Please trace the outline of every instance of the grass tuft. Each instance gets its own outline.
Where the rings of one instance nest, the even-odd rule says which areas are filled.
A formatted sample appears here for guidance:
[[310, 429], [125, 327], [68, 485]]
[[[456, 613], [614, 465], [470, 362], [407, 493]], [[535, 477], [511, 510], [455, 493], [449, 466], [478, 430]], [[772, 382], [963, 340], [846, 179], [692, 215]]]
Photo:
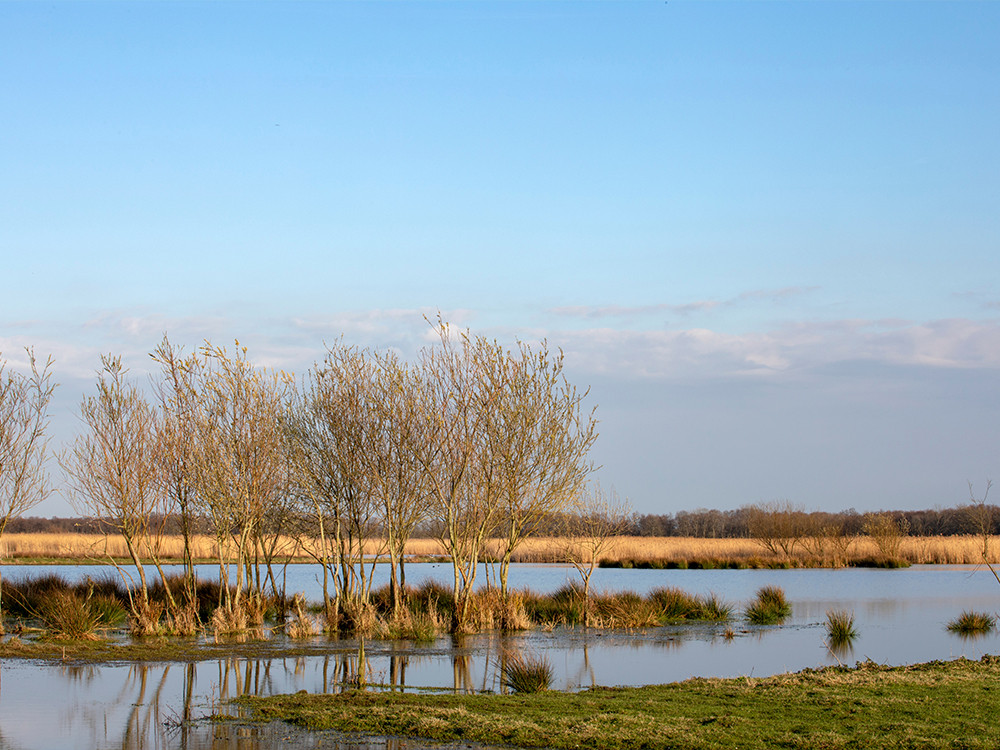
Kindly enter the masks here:
[[498, 661], [501, 683], [506, 688], [516, 693], [536, 693], [548, 690], [553, 678], [553, 668], [546, 658], [535, 655], [526, 655], [507, 651]]
[[980, 635], [990, 632], [995, 628], [997, 617], [983, 612], [977, 612], [969, 610], [964, 612], [957, 618], [948, 624], [947, 629], [952, 632], [962, 635]]
[[832, 644], [838, 645], [847, 644], [857, 637], [858, 633], [854, 627], [854, 614], [845, 610], [829, 610], [827, 613], [827, 621], [826, 625], [828, 636]]
[[754, 600], [745, 611], [745, 616], [750, 623], [758, 625], [771, 625], [780, 623], [791, 614], [791, 608], [786, 599], [782, 588], [775, 586], [766, 586], [759, 589]]
[[82, 598], [74, 591], [55, 590], [41, 600], [38, 610], [39, 618], [52, 637], [91, 640], [97, 640], [95, 632], [100, 623], [100, 615], [91, 606], [90, 601]]

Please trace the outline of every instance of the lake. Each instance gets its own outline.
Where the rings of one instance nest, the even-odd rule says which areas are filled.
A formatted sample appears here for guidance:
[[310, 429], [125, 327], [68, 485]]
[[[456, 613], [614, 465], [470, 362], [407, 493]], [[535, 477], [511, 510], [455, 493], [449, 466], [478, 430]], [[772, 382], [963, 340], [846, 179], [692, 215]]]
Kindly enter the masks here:
[[[555, 671], [554, 689], [577, 690], [596, 685], [642, 685], [675, 681], [694, 676], [758, 676], [868, 659], [881, 663], [900, 664], [1000, 652], [997, 634], [966, 640], [947, 631], [945, 626], [964, 610], [1000, 611], [1000, 585], [986, 568], [955, 566], [915, 566], [906, 569], [706, 570], [643, 570], [597, 569], [591, 584], [596, 591], [629, 590], [644, 594], [657, 587], [677, 586], [693, 594], [714, 593], [737, 606], [737, 617], [729, 624], [700, 623], [628, 631], [540, 630], [505, 636], [486, 634], [460, 638], [444, 637], [427, 644], [369, 641], [364, 644], [364, 671], [368, 680], [406, 690], [429, 686], [457, 690], [500, 690], [497, 665], [503, 652], [512, 649], [546, 657]], [[0, 662], [0, 748], [227, 748], [312, 747], [316, 738], [281, 725], [185, 723], [214, 712], [225, 699], [243, 694], [334, 691], [359, 669], [359, 643], [353, 639], [329, 640], [319, 637], [311, 640], [317, 655], [292, 658], [243, 658], [167, 664], [54, 665], [14, 660]], [[783, 587], [793, 611], [782, 626], [750, 627], [741, 617], [742, 608], [764, 584]], [[557, 565], [514, 565], [510, 585], [549, 593], [579, 578], [571, 567]], [[827, 609], [853, 610], [859, 635], [849, 650], [835, 653], [826, 645], [825, 619]], [[3, 576], [9, 579], [55, 572], [70, 580], [107, 575], [107, 569], [95, 566], [3, 566]], [[288, 592], [303, 591], [310, 600], [322, 598], [317, 566], [293, 565], [285, 572]], [[429, 745], [397, 740], [358, 740], [326, 735], [324, 748], [421, 748]], [[407, 582], [415, 586], [428, 579], [449, 582], [452, 569], [446, 563], [408, 564]], [[198, 574], [210, 579], [218, 570], [205, 565]], [[734, 630], [734, 638], [723, 637], [727, 626]]]

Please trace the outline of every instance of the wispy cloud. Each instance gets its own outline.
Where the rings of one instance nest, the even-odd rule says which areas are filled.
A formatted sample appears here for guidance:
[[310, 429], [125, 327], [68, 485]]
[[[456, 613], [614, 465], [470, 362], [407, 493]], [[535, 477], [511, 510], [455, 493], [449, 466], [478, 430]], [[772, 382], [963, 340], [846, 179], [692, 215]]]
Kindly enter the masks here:
[[848, 320], [790, 324], [765, 332], [730, 334], [700, 328], [659, 331], [627, 331], [605, 328], [560, 333], [560, 341], [569, 361], [580, 369], [627, 378], [700, 378], [773, 377], [806, 373], [837, 363], [863, 361], [902, 366], [973, 369], [978, 368], [1000, 369], [1000, 325], [962, 319], [953, 319], [916, 323], [899, 320]]
[[[506, 342], [547, 340], [550, 346], [561, 348], [575, 371], [623, 379], [664, 379], [777, 378], [807, 376], [843, 362], [869, 362], [895, 366], [976, 369], [1000, 369], [1000, 322], [958, 318], [919, 322], [897, 319], [866, 320], [862, 319], [790, 322], [763, 330], [737, 333], [684, 325], [657, 330], [640, 329], [619, 318], [616, 325], [565, 328], [549, 315], [536, 327], [481, 328], [474, 323], [482, 317], [470, 309], [441, 311], [442, 320]], [[91, 381], [103, 353], [120, 354], [135, 375], [156, 369], [148, 356], [166, 331], [171, 341], [189, 351], [207, 341], [229, 347], [236, 338], [248, 346], [251, 360], [261, 366], [301, 373], [323, 356], [325, 346], [343, 338], [347, 343], [398, 351], [404, 358], [412, 359], [422, 347], [437, 341], [433, 324], [439, 311], [427, 309], [379, 309], [320, 316], [239, 320], [222, 317], [171, 318], [139, 311], [112, 312], [72, 325], [29, 326], [0, 337], [0, 351], [13, 368], [25, 366], [24, 346], [33, 347], [40, 359], [52, 355], [58, 378]]]
[[750, 290], [730, 298], [718, 300], [698, 300], [686, 303], [663, 303], [635, 306], [606, 305], [600, 306], [591, 306], [581, 305], [550, 308], [548, 312], [554, 316], [594, 320], [608, 318], [640, 317], [667, 313], [666, 314], [685, 317], [698, 313], [744, 305], [759, 301], [764, 301], [776, 304], [782, 303], [789, 299], [816, 291], [821, 287], [814, 286], [791, 286], [777, 289]]
[[710, 310], [720, 305], [718, 301], [708, 300], [682, 304], [660, 304], [637, 306], [620, 306], [616, 305], [598, 306], [568, 306], [552, 308], [548, 311], [554, 315], [589, 319], [642, 316], [666, 312], [679, 315], [688, 315], [695, 312]]

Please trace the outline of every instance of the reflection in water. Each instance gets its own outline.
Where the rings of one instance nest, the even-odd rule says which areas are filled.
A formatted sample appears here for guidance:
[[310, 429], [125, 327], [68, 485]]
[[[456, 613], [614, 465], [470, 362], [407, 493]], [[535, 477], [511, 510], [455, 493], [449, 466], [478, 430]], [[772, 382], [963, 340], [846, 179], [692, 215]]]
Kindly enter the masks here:
[[[122, 665], [41, 664], [11, 660], [0, 661], [0, 749], [52, 750], [137, 750], [230, 748], [315, 747], [316, 738], [281, 725], [261, 725], [241, 720], [239, 708], [222, 702], [238, 696], [296, 692], [335, 693], [358, 686], [401, 691], [432, 687], [464, 692], [502, 690], [498, 672], [507, 651], [541, 654], [553, 666], [555, 689], [578, 690], [597, 685], [636, 685], [669, 682], [696, 676], [758, 676], [851, 661], [857, 652], [880, 663], [898, 664], [966, 656], [973, 658], [1000, 650], [1000, 634], [960, 641], [945, 630], [945, 625], [966, 608], [992, 612], [1000, 608], [1000, 589], [993, 578], [938, 568], [891, 571], [607, 571], [637, 589], [676, 584], [695, 593], [715, 591], [730, 602], [747, 602], [761, 585], [782, 585], [793, 608], [793, 616], [781, 627], [750, 627], [738, 616], [731, 624], [733, 639], [726, 639], [726, 625], [704, 623], [629, 631], [559, 629], [502, 636], [493, 634], [441, 638], [431, 643], [312, 639], [295, 643], [316, 649], [315, 656], [231, 658], [193, 663]], [[829, 609], [855, 610], [861, 635], [844, 650], [828, 642], [823, 620]], [[427, 745], [333, 739], [331, 748], [419, 748]], [[231, 724], [212, 725], [204, 719], [213, 712], [237, 715]], [[558, 575], [558, 569], [532, 566], [533, 575]]]

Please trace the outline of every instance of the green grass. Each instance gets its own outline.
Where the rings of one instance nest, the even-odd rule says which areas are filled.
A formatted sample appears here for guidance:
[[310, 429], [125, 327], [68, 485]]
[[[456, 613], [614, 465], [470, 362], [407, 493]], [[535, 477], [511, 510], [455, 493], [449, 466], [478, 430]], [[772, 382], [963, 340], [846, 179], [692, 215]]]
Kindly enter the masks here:
[[948, 624], [947, 629], [952, 632], [962, 635], [976, 635], [988, 633], [994, 629], [996, 624], [996, 617], [987, 613], [971, 611], [964, 611], [960, 616]]
[[767, 678], [697, 679], [669, 685], [640, 688], [599, 688], [577, 693], [544, 692], [530, 695], [451, 695], [436, 693], [360, 692], [239, 699], [262, 720], [283, 719], [308, 728], [420, 737], [443, 742], [478, 742], [526, 747], [597, 749], [668, 748], [763, 750], [767, 748], [995, 748], [1000, 745], [1000, 727], [994, 719], [1000, 712], [1000, 657], [985, 657], [980, 663], [963, 660], [890, 668], [866, 662], [853, 669], [835, 667]]

